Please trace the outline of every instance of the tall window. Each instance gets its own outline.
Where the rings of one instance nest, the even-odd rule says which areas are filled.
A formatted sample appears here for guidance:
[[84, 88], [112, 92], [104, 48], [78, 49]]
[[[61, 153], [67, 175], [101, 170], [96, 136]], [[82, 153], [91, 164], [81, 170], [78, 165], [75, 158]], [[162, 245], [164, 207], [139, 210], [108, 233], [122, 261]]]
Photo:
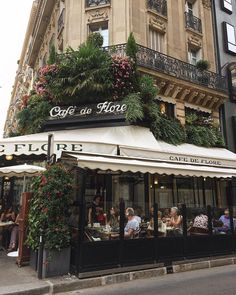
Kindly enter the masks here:
[[221, 6], [222, 10], [223, 10], [229, 13], [230, 15], [232, 12], [232, 0], [221, 0]]
[[149, 35], [149, 48], [153, 49], [153, 50], [164, 53], [165, 52], [164, 45], [165, 47], [165, 43], [164, 41], [165, 35], [162, 33], [161, 33], [154, 29], [150, 28]]
[[190, 48], [188, 50], [188, 62], [193, 65], [197, 65], [196, 64], [199, 59], [201, 59], [201, 53], [200, 49]]
[[101, 34], [103, 38], [103, 46], [106, 47], [104, 46], [109, 46], [109, 35], [108, 26], [108, 22], [102, 22], [104, 23], [91, 24], [89, 27], [90, 33], [94, 33], [97, 32]]
[[186, 12], [187, 12], [192, 15], [193, 15], [193, 4], [191, 2], [187, 1], [186, 4]]
[[236, 54], [236, 38], [235, 27], [225, 22], [223, 22], [224, 39], [225, 50], [229, 53]]

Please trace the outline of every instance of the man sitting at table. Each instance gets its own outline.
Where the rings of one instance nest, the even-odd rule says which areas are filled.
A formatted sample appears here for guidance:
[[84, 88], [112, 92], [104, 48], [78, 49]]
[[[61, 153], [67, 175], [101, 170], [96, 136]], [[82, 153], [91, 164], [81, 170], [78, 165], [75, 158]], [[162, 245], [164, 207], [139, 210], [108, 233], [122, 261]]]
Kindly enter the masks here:
[[125, 213], [128, 220], [128, 221], [124, 229], [124, 234], [125, 238], [133, 238], [137, 236], [140, 230], [139, 223], [135, 217], [134, 210], [133, 208], [127, 208]]
[[[217, 230], [220, 232], [225, 233], [229, 233], [230, 231], [230, 213], [228, 208], [227, 207], [224, 211], [224, 213], [219, 219], [223, 224], [223, 226], [222, 227], [218, 227]], [[236, 223], [235, 225], [236, 221], [234, 218], [233, 221], [233, 225], [235, 229]]]

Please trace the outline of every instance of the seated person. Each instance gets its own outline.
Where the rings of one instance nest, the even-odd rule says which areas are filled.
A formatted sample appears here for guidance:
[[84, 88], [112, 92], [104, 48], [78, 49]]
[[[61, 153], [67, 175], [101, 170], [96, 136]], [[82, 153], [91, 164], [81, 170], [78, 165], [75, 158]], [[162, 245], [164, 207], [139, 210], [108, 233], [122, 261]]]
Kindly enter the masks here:
[[218, 231], [222, 232], [226, 232], [225, 233], [230, 231], [230, 213], [228, 208], [227, 207], [224, 211], [224, 213], [219, 219], [219, 221], [221, 221], [223, 225], [221, 226], [223, 227], [218, 227]]
[[106, 215], [101, 207], [98, 211], [97, 220], [98, 223], [100, 223], [100, 225], [106, 225], [107, 221], [107, 219]]
[[196, 209], [194, 216], [195, 216], [191, 226], [188, 230], [189, 233], [192, 234], [208, 234], [208, 217], [205, 213], [204, 210], [200, 209]]
[[119, 227], [119, 211], [117, 207], [112, 207], [110, 210], [110, 212], [108, 220], [108, 225], [113, 229], [118, 229]]
[[6, 208], [1, 215], [0, 220], [2, 222], [8, 222], [10, 221], [15, 222], [16, 216], [15, 212], [14, 212], [12, 207], [11, 206], [9, 207], [10, 206], [6, 207]]
[[134, 211], [133, 208], [129, 208], [131, 207], [127, 208], [125, 213], [128, 220], [128, 221], [124, 229], [124, 234], [125, 238], [134, 238], [136, 234], [140, 231], [139, 223], [135, 217]]
[[[166, 225], [162, 220], [162, 215], [161, 211], [158, 211], [158, 232], [161, 236], [162, 235], [166, 233]], [[153, 231], [154, 229], [154, 218], [151, 218], [150, 223], [148, 227], [149, 232], [150, 230]]]
[[174, 235], [178, 235], [182, 234], [182, 222], [183, 218], [182, 217], [179, 213], [179, 209], [176, 207], [172, 207], [170, 211], [170, 220], [166, 222], [166, 225], [172, 228], [173, 230], [172, 234]]
[[170, 210], [167, 208], [166, 208], [163, 213], [162, 216], [162, 221], [165, 223], [169, 221], [170, 221], [170, 216], [171, 218], [170, 214]]
[[11, 228], [11, 233], [9, 246], [7, 251], [9, 252], [14, 251], [18, 250], [17, 249], [18, 240], [19, 234], [19, 214], [18, 214], [15, 220], [15, 223], [12, 229]]

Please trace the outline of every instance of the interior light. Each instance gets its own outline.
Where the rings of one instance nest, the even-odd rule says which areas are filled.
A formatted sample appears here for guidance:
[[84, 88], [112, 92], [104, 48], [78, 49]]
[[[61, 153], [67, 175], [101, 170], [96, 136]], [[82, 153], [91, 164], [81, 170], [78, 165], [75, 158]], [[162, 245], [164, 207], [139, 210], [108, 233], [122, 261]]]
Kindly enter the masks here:
[[13, 155], [7, 155], [6, 154], [5, 159], [9, 161], [13, 159]]

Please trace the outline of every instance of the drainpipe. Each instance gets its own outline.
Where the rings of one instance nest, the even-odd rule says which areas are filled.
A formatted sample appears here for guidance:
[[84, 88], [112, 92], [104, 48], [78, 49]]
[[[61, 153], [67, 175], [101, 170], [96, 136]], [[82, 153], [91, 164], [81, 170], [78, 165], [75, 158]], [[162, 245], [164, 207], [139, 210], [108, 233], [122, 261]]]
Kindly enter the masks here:
[[214, 39], [215, 46], [216, 50], [215, 52], [215, 56], [217, 67], [217, 71], [221, 76], [221, 64], [220, 53], [219, 42], [218, 31], [217, 22], [216, 9], [216, 5], [213, 1], [212, 3], [212, 7], [213, 25], [213, 30], [215, 38]]

